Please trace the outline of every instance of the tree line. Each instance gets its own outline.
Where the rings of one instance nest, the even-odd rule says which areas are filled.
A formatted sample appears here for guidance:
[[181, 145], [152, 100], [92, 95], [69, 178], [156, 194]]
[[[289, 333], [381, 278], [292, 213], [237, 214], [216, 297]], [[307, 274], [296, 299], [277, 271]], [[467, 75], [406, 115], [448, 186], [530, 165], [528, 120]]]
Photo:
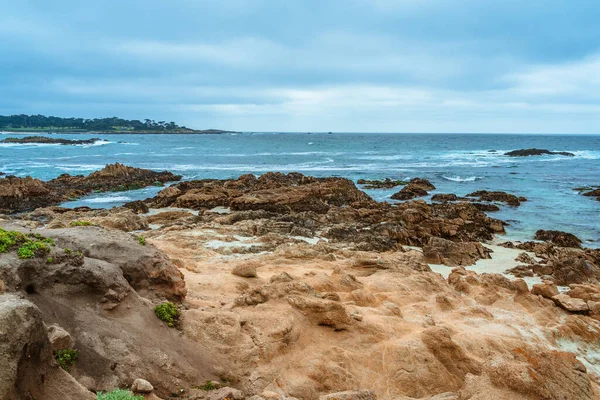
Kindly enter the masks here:
[[67, 130], [112, 131], [130, 130], [133, 131], [157, 131], [192, 130], [184, 126], [179, 126], [173, 122], [157, 121], [146, 119], [144, 121], [136, 120], [128, 120], [115, 117], [90, 119], [82, 118], [64, 118], [51, 116], [37, 115], [31, 115], [19, 114], [21, 115], [0, 116], [0, 128], [9, 129], [46, 128]]

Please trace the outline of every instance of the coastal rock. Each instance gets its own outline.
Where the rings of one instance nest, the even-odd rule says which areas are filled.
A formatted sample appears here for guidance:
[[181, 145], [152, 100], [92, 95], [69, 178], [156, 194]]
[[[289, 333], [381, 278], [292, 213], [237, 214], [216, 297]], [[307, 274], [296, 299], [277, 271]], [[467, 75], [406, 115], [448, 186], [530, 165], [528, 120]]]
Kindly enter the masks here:
[[151, 384], [151, 383], [143, 379], [137, 378], [139, 379], [135, 379], [131, 387], [131, 391], [134, 393], [146, 394], [150, 393], [154, 391], [154, 388]]
[[393, 188], [397, 186], [403, 185], [407, 185], [409, 183], [404, 181], [398, 180], [393, 180], [389, 178], [385, 178], [384, 180], [371, 180], [359, 179], [356, 184], [362, 185], [366, 189], [388, 189]]
[[576, 236], [570, 233], [560, 231], [550, 230], [537, 230], [534, 239], [551, 242], [557, 246], [564, 247], [581, 248], [582, 241]]
[[213, 208], [218, 206], [227, 207], [235, 211], [254, 210], [262, 210], [275, 213], [304, 212], [314, 212], [318, 214], [325, 214], [333, 206], [341, 207], [356, 203], [375, 203], [370, 197], [356, 187], [352, 181], [344, 178], [316, 178], [296, 173], [283, 174], [279, 173], [267, 173], [257, 178], [252, 175], [244, 175], [235, 180], [207, 180], [183, 182], [162, 191], [156, 198], [149, 202], [156, 207], [165, 207], [169, 206], [196, 209], [194, 210]]
[[32, 212], [21, 216], [22, 219], [40, 222], [50, 229], [92, 225], [111, 229], [115, 229], [127, 232], [142, 230], [147, 230], [148, 226], [145, 220], [133, 211], [126, 208], [98, 209], [92, 209], [85, 207], [81, 207], [73, 209], [53, 206], [55, 207], [39, 208]]
[[497, 387], [508, 388], [525, 398], [548, 399], [554, 400], [569, 399], [594, 399], [598, 397], [586, 372], [586, 368], [572, 353], [560, 351], [552, 351], [518, 347], [513, 350], [513, 357], [495, 363], [490, 368], [489, 374], [492, 383]]
[[291, 306], [299, 311], [313, 323], [317, 325], [329, 326], [335, 330], [344, 330], [349, 328], [352, 324], [352, 320], [347, 313], [344, 307], [339, 302], [311, 297], [294, 295], [288, 297], [288, 301]]
[[541, 284], [534, 284], [530, 293], [534, 295], [539, 295], [545, 298], [552, 299], [554, 296], [559, 295], [558, 289], [554, 283], [550, 282], [545, 282]]
[[553, 152], [548, 150], [532, 148], [533, 149], [524, 149], [511, 151], [504, 154], [504, 155], [512, 157], [538, 156], [541, 155], [560, 155], [572, 157], [575, 156], [573, 153], [567, 152]]
[[73, 140], [60, 138], [53, 138], [42, 136], [28, 136], [21, 138], [7, 138], [1, 141], [3, 143], [30, 144], [28, 143], [49, 144], [74, 145], [93, 144], [101, 139], [97, 138]]
[[434, 190], [435, 186], [425, 179], [419, 178], [414, 178], [404, 187], [398, 192], [392, 195], [390, 199], [399, 200], [409, 200], [413, 199], [417, 197], [427, 196], [428, 194], [427, 190]]
[[0, 344], [0, 357], [3, 361], [0, 367], [0, 398], [5, 399], [30, 398], [53, 400], [93, 400], [96, 396], [82, 386], [66, 372], [55, 364], [40, 310], [32, 302], [10, 294], [0, 295], [0, 336], [2, 340]]
[[566, 294], [559, 294], [552, 297], [552, 299], [557, 305], [566, 310], [572, 312], [585, 312], [589, 311], [589, 307], [586, 301], [577, 298], [573, 298]]
[[348, 391], [333, 393], [319, 397], [319, 400], [375, 400], [378, 398], [373, 391], [369, 390], [361, 390], [359, 391]]
[[69, 349], [73, 348], [74, 344], [74, 340], [68, 332], [57, 324], [52, 324], [47, 327], [48, 336], [52, 351], [54, 352], [58, 350]]
[[79, 197], [93, 191], [116, 191], [137, 189], [152, 185], [162, 185], [167, 182], [176, 181], [181, 179], [181, 175], [175, 175], [168, 171], [158, 172], [145, 169], [131, 167], [118, 163], [107, 165], [101, 170], [94, 172], [87, 176], [80, 175], [76, 176], [72, 176], [68, 174], [64, 174], [46, 183], [52, 187], [57, 191], [65, 194], [69, 197]]
[[36, 208], [49, 206], [65, 200], [65, 197], [55, 192], [51, 186], [41, 180], [29, 177], [24, 178], [20, 178], [13, 176], [7, 176], [0, 179], [0, 213], [10, 213], [28, 211]]
[[455, 194], [436, 194], [432, 196], [432, 201], [445, 202], [457, 201], [459, 197]]
[[479, 242], [473, 242], [459, 243], [437, 237], [431, 237], [428, 243], [423, 248], [423, 253], [425, 262], [435, 264], [444, 264], [450, 266], [460, 266], [471, 265], [480, 259], [487, 259], [491, 258], [490, 254], [490, 250], [481, 245]]
[[467, 197], [477, 197], [481, 201], [488, 201], [492, 202], [494, 201], [499, 202], [503, 202], [509, 205], [514, 206], [519, 206], [522, 202], [527, 200], [523, 197], [518, 197], [514, 195], [505, 192], [497, 191], [491, 191], [481, 190], [468, 194]]
[[247, 263], [242, 263], [235, 266], [232, 270], [232, 274], [233, 274], [240, 277], [249, 278], [256, 278], [257, 274], [256, 265], [246, 262]]

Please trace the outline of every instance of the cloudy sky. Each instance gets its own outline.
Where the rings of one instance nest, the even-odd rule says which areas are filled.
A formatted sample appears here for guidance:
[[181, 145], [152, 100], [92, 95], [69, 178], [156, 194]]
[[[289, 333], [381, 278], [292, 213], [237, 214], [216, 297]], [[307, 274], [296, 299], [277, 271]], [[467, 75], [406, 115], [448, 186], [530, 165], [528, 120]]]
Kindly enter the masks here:
[[144, 118], [172, 121], [196, 128], [218, 128], [248, 131], [449, 132], [511, 132], [600, 133], [600, 2], [596, 0], [265, 0], [113, 0], [93, 1], [71, 0], [0, 0], [0, 114], [30, 113], [62, 116]]

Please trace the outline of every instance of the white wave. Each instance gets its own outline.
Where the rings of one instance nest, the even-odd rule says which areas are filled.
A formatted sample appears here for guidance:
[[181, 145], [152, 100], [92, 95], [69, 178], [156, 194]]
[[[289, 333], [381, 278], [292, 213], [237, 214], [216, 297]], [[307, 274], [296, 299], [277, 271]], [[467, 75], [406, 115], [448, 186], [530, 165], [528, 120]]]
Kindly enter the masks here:
[[450, 181], [457, 182], [471, 182], [482, 179], [482, 178], [475, 176], [468, 177], [464, 178], [460, 176], [448, 176], [442, 175], [442, 179], [443, 178]]
[[173, 150], [182, 150], [193, 149], [196, 147], [175, 147], [177, 148], [173, 148]]
[[54, 147], [61, 146], [61, 144], [55, 143], [0, 143], [0, 147], [12, 147], [19, 148], [38, 147]]
[[120, 202], [129, 201], [133, 200], [129, 197], [125, 196], [114, 196], [110, 197], [100, 197], [83, 199], [81, 200], [82, 202], [91, 203], [105, 203]]
[[86, 148], [100, 146], [106, 145], [112, 143], [112, 142], [105, 140], [98, 140], [91, 144], [80, 145], [84, 148]]
[[306, 144], [311, 145], [315, 144], [313, 143], [315, 142], [309, 142]]

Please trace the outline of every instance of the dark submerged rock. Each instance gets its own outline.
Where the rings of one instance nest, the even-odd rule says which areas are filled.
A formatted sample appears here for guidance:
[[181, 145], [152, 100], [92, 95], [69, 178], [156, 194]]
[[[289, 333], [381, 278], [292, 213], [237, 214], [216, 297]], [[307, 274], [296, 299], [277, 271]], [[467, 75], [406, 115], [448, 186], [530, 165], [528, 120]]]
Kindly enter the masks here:
[[573, 153], [567, 152], [554, 152], [544, 149], [539, 149], [534, 148], [530, 149], [524, 149], [511, 151], [504, 154], [504, 155], [512, 157], [538, 156], [541, 155], [560, 155], [572, 157], [575, 156]]
[[102, 140], [99, 138], [95, 138], [79, 140], [75, 140], [58, 138], [53, 138], [42, 136], [27, 136], [29, 137], [17, 138], [7, 138], [1, 141], [4, 143], [11, 143], [26, 144], [30, 143], [49, 144], [74, 145], [92, 144], [96, 142]]

